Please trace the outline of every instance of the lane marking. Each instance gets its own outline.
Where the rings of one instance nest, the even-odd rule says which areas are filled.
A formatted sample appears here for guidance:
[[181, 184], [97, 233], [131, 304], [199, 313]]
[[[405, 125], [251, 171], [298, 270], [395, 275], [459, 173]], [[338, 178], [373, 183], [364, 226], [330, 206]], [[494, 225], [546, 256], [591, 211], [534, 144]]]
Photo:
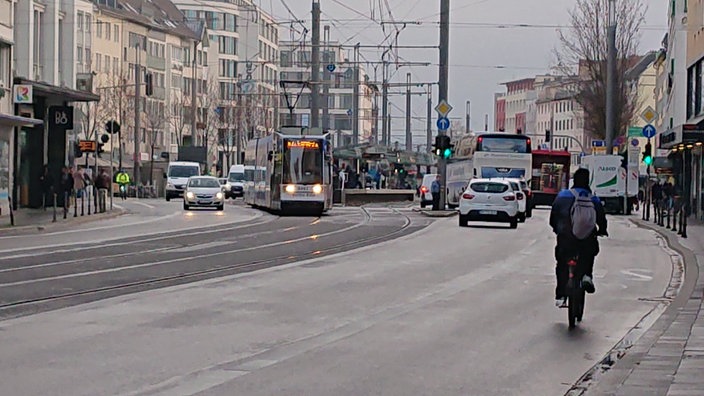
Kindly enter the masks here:
[[652, 271], [641, 269], [630, 269], [626, 270], [620, 270], [621, 274], [628, 276], [636, 279], [632, 279], [632, 280], [648, 282], [653, 280], [653, 277], [648, 275], [644, 275], [643, 273], [652, 273]]
[[149, 209], [154, 209], [157, 207], [138, 201], [134, 201], [131, 203], [145, 207]]

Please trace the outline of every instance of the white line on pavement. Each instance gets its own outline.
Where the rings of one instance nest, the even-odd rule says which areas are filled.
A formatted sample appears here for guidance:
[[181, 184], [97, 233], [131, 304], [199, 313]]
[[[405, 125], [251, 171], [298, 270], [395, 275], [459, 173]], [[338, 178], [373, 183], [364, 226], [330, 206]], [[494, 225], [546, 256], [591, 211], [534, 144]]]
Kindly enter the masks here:
[[139, 205], [145, 207], [149, 209], [155, 209], [155, 206], [150, 205], [139, 201], [130, 201], [133, 203], [137, 205]]

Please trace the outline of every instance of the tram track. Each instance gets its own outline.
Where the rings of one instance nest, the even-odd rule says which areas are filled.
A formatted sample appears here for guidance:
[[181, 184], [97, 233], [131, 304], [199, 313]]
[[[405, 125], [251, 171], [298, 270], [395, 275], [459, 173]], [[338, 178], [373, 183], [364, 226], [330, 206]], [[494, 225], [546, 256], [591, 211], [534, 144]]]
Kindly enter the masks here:
[[323, 239], [353, 231], [373, 222], [373, 216], [366, 208], [362, 207], [363, 218], [356, 224], [328, 232], [304, 237], [292, 238], [252, 247], [232, 249], [217, 252], [140, 264], [136, 266], [121, 266], [98, 272], [73, 273], [66, 276], [32, 280], [25, 282], [0, 284], [0, 297], [4, 288], [45, 285], [70, 279], [91, 278], [101, 276], [110, 278], [117, 272], [142, 270], [146, 268], [161, 268], [182, 264], [209, 262], [216, 258], [243, 252], [251, 252], [258, 249], [271, 249], [288, 245], [294, 245], [302, 243], [312, 243], [311, 247], [295, 254], [287, 253], [277, 253], [270, 257], [249, 259], [239, 263], [217, 265], [155, 276], [96, 287], [88, 287], [78, 290], [62, 292], [51, 292], [62, 288], [40, 286], [51, 293], [33, 298], [20, 298], [0, 303], [0, 319], [4, 319], [122, 295], [164, 287], [185, 284], [198, 281], [249, 272], [293, 263], [298, 261], [325, 256], [350, 250], [395, 238], [405, 233], [413, 232], [412, 221], [410, 217], [396, 210], [392, 209], [395, 216], [403, 221], [392, 229], [378, 234], [339, 242], [333, 242], [323, 246]]

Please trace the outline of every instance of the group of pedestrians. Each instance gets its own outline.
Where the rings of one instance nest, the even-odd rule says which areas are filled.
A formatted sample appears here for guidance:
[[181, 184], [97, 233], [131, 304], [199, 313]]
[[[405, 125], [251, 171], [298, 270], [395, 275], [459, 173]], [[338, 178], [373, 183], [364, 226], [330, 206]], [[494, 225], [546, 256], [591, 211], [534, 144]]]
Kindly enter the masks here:
[[78, 199], [94, 199], [99, 205], [98, 210], [105, 211], [105, 198], [110, 188], [111, 181], [110, 177], [104, 168], [96, 175], [82, 167], [75, 168], [63, 166], [60, 180], [55, 181], [50, 172], [49, 167], [45, 165], [40, 180], [44, 196], [43, 205], [45, 209], [54, 203], [54, 194], [57, 194], [57, 201], [62, 199], [64, 209], [66, 211], [76, 203]]

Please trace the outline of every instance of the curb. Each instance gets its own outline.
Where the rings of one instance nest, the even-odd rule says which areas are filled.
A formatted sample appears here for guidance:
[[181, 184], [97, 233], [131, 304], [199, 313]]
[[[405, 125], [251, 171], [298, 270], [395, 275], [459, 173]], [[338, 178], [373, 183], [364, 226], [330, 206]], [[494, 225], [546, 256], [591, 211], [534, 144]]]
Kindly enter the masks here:
[[[684, 265], [684, 279], [677, 294], [654, 322], [633, 344], [623, 348], [623, 339], [596, 365], [581, 378], [576, 383], [566, 394], [570, 396], [577, 395], [590, 395], [592, 390], [600, 395], [605, 394], [614, 394], [624, 387], [629, 377], [641, 364], [647, 356], [649, 351], [656, 345], [679, 317], [693, 295], [699, 281], [700, 273], [697, 258], [693, 252], [679, 243], [678, 235], [639, 219], [629, 219], [633, 224], [641, 228], [656, 232], [659, 236], [663, 238], [669, 248], [679, 254]], [[692, 315], [689, 325], [690, 329], [697, 317]], [[683, 355], [685, 346], [681, 348]]]
[[420, 213], [426, 216], [434, 218], [443, 218], [452, 217], [458, 214], [458, 211], [453, 210], [437, 211], [420, 210]]
[[80, 225], [102, 220], [109, 220], [131, 213], [127, 210], [123, 209], [113, 209], [113, 211], [105, 214], [97, 214], [80, 216], [76, 218], [70, 215], [64, 220], [62, 215], [57, 217], [57, 222], [55, 223], [51, 222], [42, 224], [19, 226], [5, 226], [8, 228], [0, 228], [0, 237], [28, 235], [34, 235], [49, 231], [73, 226]]

